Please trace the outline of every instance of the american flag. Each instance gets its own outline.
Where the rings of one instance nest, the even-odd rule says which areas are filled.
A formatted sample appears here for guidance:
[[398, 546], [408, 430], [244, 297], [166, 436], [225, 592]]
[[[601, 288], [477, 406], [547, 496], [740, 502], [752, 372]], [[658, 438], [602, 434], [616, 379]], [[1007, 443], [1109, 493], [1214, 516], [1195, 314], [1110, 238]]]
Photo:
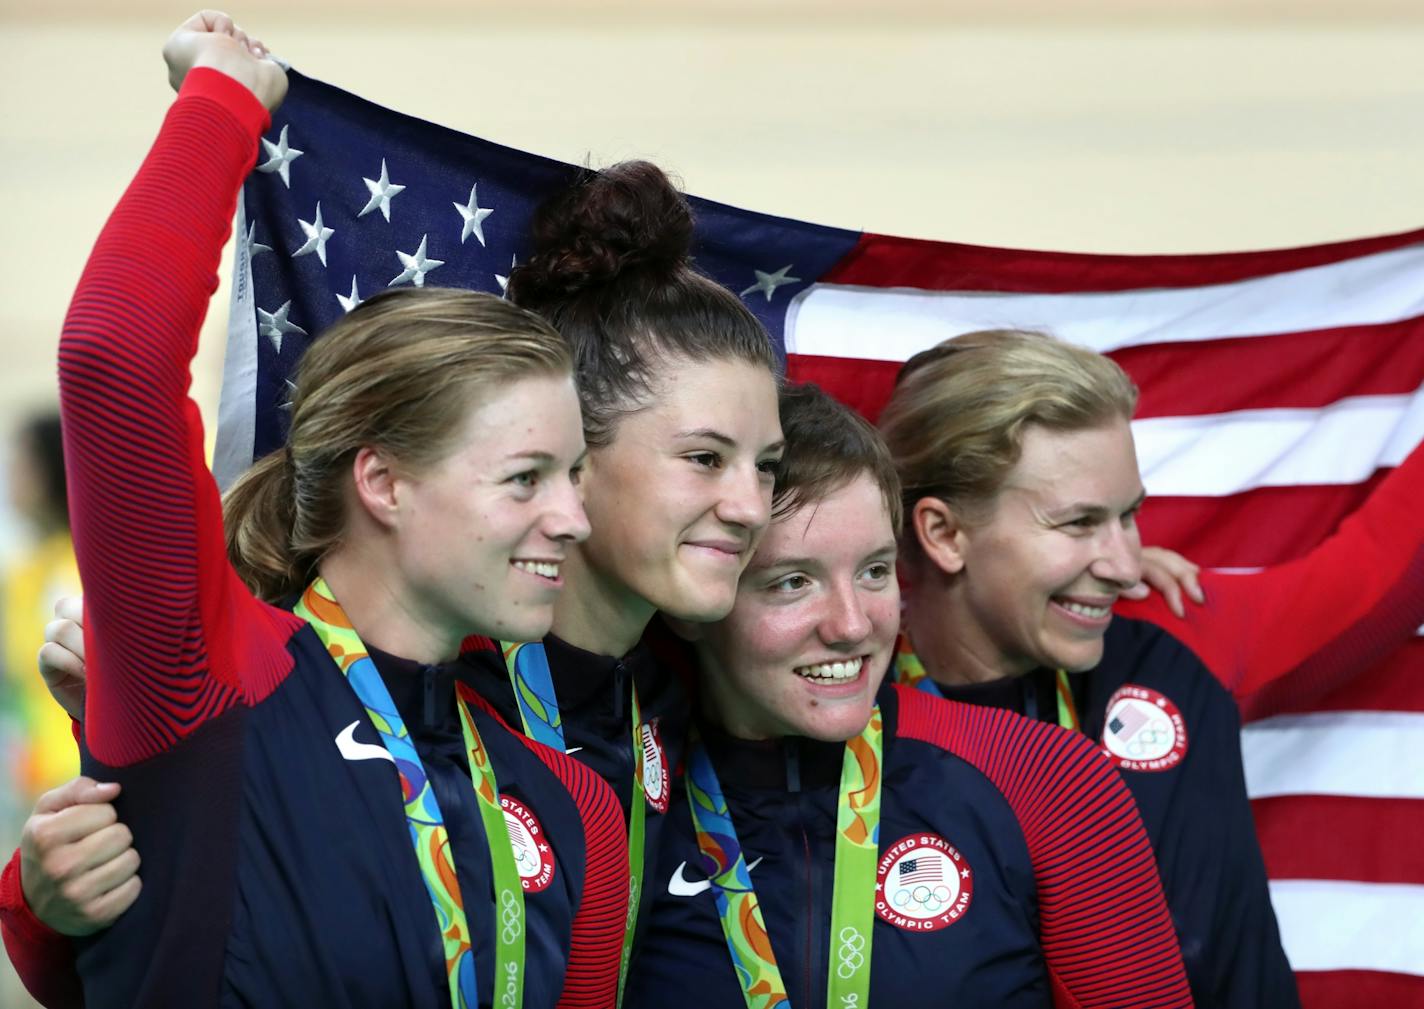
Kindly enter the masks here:
[[1108, 724], [1108, 729], [1116, 735], [1125, 740], [1130, 738], [1144, 724], [1148, 721], [1148, 716], [1137, 707], [1133, 705], [1126, 705]]
[[[1027, 252], [902, 239], [806, 224], [693, 199], [699, 222], [698, 265], [743, 298], [773, 334], [792, 379], [813, 380], [874, 418], [904, 358], [956, 333], [992, 327], [1040, 327], [1116, 357], [1143, 389], [1135, 433], [1149, 501], [1141, 521], [1147, 537], [1214, 568], [1250, 569], [1280, 565], [1317, 545], [1424, 436], [1424, 231], [1309, 248], [1204, 256], [1113, 256]], [[527, 219], [537, 201], [575, 176], [576, 169], [399, 115], [293, 72], [289, 97], [275, 118], [242, 201], [216, 469], [224, 483], [283, 439], [289, 371], [309, 342], [354, 302], [391, 284], [419, 282], [501, 291], [512, 263], [524, 256]], [[1306, 705], [1256, 705], [1242, 737], [1248, 780], [1286, 947], [1309, 1007], [1424, 1003], [1424, 644], [1407, 633], [1378, 667]]]
[[936, 856], [919, 858], [903, 859], [898, 869], [898, 878], [901, 885], [912, 886], [922, 884], [937, 884], [943, 881], [941, 860]]

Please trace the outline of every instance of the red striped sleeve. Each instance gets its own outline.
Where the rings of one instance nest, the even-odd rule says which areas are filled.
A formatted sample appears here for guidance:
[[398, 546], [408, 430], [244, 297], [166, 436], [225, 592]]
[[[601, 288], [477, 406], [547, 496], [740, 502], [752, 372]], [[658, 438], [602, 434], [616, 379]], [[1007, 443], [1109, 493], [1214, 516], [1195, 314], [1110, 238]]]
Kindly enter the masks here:
[[585, 837], [585, 875], [583, 895], [574, 921], [568, 969], [558, 1006], [562, 1009], [607, 1009], [615, 1004], [625, 922], [630, 899], [627, 834], [621, 807], [612, 788], [588, 767], [546, 746], [522, 736], [525, 742], [560, 779], [580, 811]]
[[35, 1000], [48, 1009], [79, 1009], [84, 1003], [82, 988], [75, 967], [73, 947], [68, 937], [51, 930], [36, 918], [26, 902], [20, 882], [20, 853], [18, 849], [0, 874], [0, 933], [17, 975]]
[[1184, 968], [1148, 838], [1128, 789], [1085, 737], [999, 709], [948, 702], [899, 685], [899, 736], [922, 740], [954, 754], [980, 770], [1006, 798], [1022, 826], [1035, 872], [1040, 904], [1040, 937], [1058, 1005], [1079, 1007], [1184, 1007], [1192, 1004]]
[[1424, 493], [1424, 448], [1416, 448], [1374, 491], [1364, 505], [1342, 523], [1338, 531], [1301, 558], [1248, 574], [1205, 573], [1201, 580], [1208, 601], [1202, 606], [1188, 606], [1185, 618], [1172, 616], [1159, 596], [1120, 606], [1122, 614], [1155, 622], [1192, 649], [1241, 703], [1245, 719], [1264, 717], [1325, 694], [1371, 666], [1409, 640], [1424, 619], [1424, 509], [1418, 504]]
[[255, 602], [227, 563], [218, 491], [205, 465], [203, 430], [196, 406], [188, 397], [189, 367], [242, 180], [255, 161], [256, 141], [269, 119], [248, 89], [219, 72], [199, 68], [190, 73], [148, 156], [98, 238], [66, 316], [59, 352], [60, 389], [75, 547], [86, 591], [87, 743], [96, 757], [112, 766], [128, 765], [163, 751], [233, 704], [265, 697], [291, 668], [284, 644], [300, 621]]
[[[618, 974], [629, 895], [628, 844], [626, 827], [616, 794], [605, 781], [585, 765], [510, 728], [488, 700], [466, 684], [459, 685], [460, 695], [472, 706], [490, 715], [526, 745], [558, 778], [576, 805], [584, 828], [585, 877], [582, 898], [574, 919], [568, 968], [558, 1006], [567, 1009], [607, 1009], [615, 1004]], [[467, 651], [478, 647], [473, 639], [467, 639]]]

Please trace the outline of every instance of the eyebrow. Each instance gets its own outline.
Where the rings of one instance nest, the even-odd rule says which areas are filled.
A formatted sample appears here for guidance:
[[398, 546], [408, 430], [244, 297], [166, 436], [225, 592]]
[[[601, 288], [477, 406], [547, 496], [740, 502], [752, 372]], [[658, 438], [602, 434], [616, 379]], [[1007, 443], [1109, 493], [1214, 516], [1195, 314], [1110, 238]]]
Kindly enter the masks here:
[[[737, 448], [737, 442], [731, 437], [713, 428], [701, 428], [676, 432], [673, 437], [677, 439], [704, 439], [714, 441], [729, 448]], [[781, 439], [765, 447], [762, 451], [767, 452], [782, 451], [785, 447], [785, 440]]]
[[[1049, 511], [1050, 516], [1056, 519], [1074, 513], [1081, 513], [1086, 516], [1101, 516], [1109, 514], [1111, 509], [1098, 503], [1082, 502], [1075, 502], [1067, 506]], [[1147, 496], [1144, 488], [1124, 512], [1129, 512], [1139, 509], [1143, 504]]]
[[[769, 572], [779, 569], [817, 568], [822, 565], [823, 559], [819, 557], [806, 556], [780, 558], [771, 563], [759, 565], [754, 558], [749, 568], [760, 573]], [[861, 558], [861, 564], [895, 557], [898, 551], [898, 544], [890, 541]]]
[[[550, 465], [557, 461], [554, 454], [544, 450], [528, 450], [511, 453], [505, 457], [505, 461], [527, 460], [545, 465]], [[573, 466], [577, 466], [586, 461], [588, 451], [586, 447], [574, 461]]]

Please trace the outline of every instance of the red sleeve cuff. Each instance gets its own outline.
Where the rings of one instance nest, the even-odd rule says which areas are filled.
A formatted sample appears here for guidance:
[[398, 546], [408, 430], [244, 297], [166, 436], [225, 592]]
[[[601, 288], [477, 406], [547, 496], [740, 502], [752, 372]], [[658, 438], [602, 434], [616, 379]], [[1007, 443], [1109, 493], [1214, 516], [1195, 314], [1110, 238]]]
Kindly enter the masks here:
[[83, 1006], [83, 993], [75, 969], [73, 948], [69, 939], [51, 929], [36, 918], [25, 900], [20, 881], [20, 857], [18, 848], [0, 874], [0, 930], [6, 950], [19, 977], [34, 998], [49, 1009], [66, 1009]]
[[271, 121], [270, 114], [249, 88], [228, 75], [209, 67], [199, 67], [190, 71], [185, 78], [177, 100], [201, 98], [216, 102], [232, 114], [250, 135], [259, 136], [269, 128]]

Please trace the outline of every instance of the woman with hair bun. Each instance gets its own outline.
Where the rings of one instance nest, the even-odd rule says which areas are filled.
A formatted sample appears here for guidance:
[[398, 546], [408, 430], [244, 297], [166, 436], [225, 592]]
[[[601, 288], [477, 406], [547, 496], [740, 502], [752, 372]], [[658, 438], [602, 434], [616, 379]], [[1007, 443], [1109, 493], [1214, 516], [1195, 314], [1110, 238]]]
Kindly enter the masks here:
[[[688, 701], [678, 682], [641, 641], [655, 612], [698, 623], [719, 620], [732, 608], [740, 575], [769, 520], [774, 471], [781, 455], [776, 359], [766, 331], [739, 298], [691, 266], [693, 218], [689, 204], [657, 167], [633, 161], [589, 175], [539, 209], [532, 224], [532, 255], [509, 279], [509, 300], [538, 314], [559, 329], [574, 362], [588, 454], [581, 471], [580, 493], [593, 532], [535, 568], [564, 585], [553, 609], [552, 633], [493, 632], [499, 649], [467, 651], [461, 661], [472, 685], [502, 719], [538, 742], [571, 754], [612, 786], [621, 804], [627, 828], [626, 864], [634, 892], [613, 918], [626, 961], [643, 923], [643, 872], [654, 864], [688, 716]], [[35, 871], [36, 886], [58, 890], [46, 873]]]
[[[300, 362], [287, 448], [256, 463], [222, 503], [203, 462], [201, 422], [186, 395], [191, 357], [239, 190], [286, 83], [285, 73], [225, 15], [204, 10], [177, 29], [163, 50], [177, 97], [151, 152], [99, 237], [71, 305], [60, 344], [60, 376], [76, 549], [87, 592], [85, 770], [123, 787], [116, 806], [145, 862], [143, 889], [114, 926], [76, 943], [83, 996], [67, 991], [49, 1003], [100, 1006], [607, 1006], [614, 998], [619, 937], [606, 924], [623, 916], [627, 887], [622, 828], [613, 792], [579, 763], [510, 731], [473, 688], [459, 653], [468, 637], [537, 638], [548, 631], [562, 586], [557, 567], [589, 530], [575, 484], [584, 449], [568, 346], [544, 320], [493, 296], [410, 288], [368, 300], [321, 336]], [[4, 905], [13, 909], [18, 880], [7, 873]], [[102, 848], [70, 851], [81, 862]]]
[[680, 765], [688, 703], [679, 683], [641, 641], [655, 612], [696, 623], [719, 620], [732, 608], [740, 576], [769, 520], [774, 471], [782, 452], [774, 352], [765, 330], [737, 296], [691, 267], [693, 217], [689, 204], [659, 168], [646, 162], [629, 162], [592, 174], [539, 209], [532, 224], [533, 254], [510, 276], [509, 298], [547, 318], [567, 340], [575, 361], [588, 455], [580, 485], [593, 533], [570, 550], [562, 569], [566, 588], [555, 609], [552, 633], [541, 642], [502, 642], [503, 662], [483, 654], [481, 690], [508, 719], [534, 738], [568, 749], [615, 788], [628, 821], [630, 874], [635, 889], [625, 932], [625, 958], [642, 926], [643, 876], [654, 864], [672, 786], [671, 773]]

